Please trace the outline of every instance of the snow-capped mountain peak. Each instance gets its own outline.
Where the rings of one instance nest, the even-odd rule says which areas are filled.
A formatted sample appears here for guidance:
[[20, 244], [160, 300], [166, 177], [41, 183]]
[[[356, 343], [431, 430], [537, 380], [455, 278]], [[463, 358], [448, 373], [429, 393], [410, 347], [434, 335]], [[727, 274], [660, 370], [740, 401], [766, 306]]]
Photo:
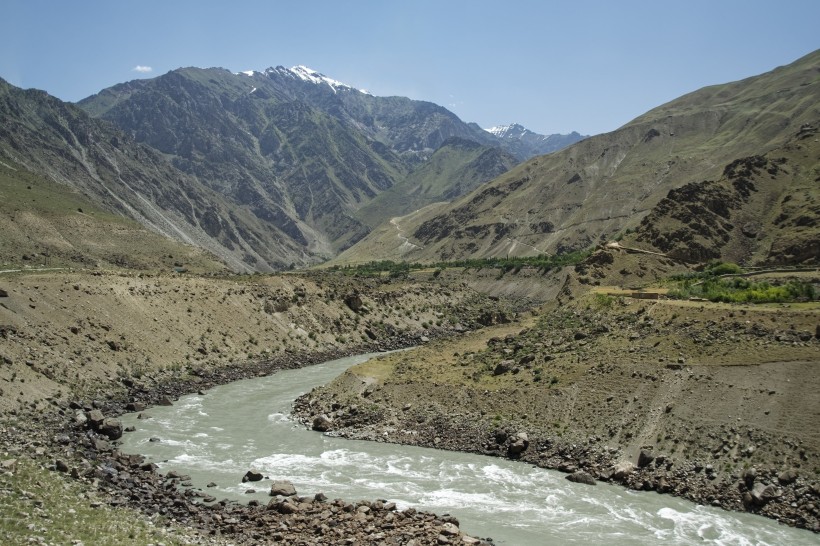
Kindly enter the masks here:
[[500, 138], [520, 138], [527, 133], [532, 132], [516, 122], [508, 125], [501, 125], [492, 127], [484, 130]]
[[332, 88], [335, 91], [339, 89], [353, 89], [352, 87], [324, 75], [303, 65], [298, 65], [289, 69], [289, 72], [301, 80], [316, 84], [326, 84]]
[[290, 68], [279, 66], [275, 68], [270, 68], [265, 71], [266, 76], [273, 73], [318, 85], [328, 85], [335, 93], [341, 90], [350, 90], [357, 91], [368, 94], [367, 91], [356, 89], [339, 81], [326, 76], [304, 65], [298, 65]]

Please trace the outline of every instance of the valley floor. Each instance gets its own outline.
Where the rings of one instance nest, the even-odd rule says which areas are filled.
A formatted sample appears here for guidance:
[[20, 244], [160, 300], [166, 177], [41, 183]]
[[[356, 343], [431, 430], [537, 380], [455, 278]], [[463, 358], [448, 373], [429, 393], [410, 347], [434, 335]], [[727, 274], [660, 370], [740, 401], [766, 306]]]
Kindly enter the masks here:
[[[153, 537], [165, 543], [234, 540], [238, 532], [291, 520], [306, 541], [314, 534], [309, 519], [325, 509], [346, 519], [348, 505], [329, 507], [304, 498], [291, 515], [292, 506], [251, 507], [229, 504], [214, 510], [180, 486], [185, 477], [162, 477], [141, 460], [116, 451], [116, 416], [127, 409], [169, 402], [183, 393], [354, 352], [420, 345], [416, 352], [391, 354], [358, 366], [295, 406], [306, 423], [324, 414], [332, 434], [477, 452], [559, 469], [582, 481], [611, 480], [633, 488], [656, 490], [731, 509], [755, 512], [817, 532], [820, 513], [820, 436], [815, 425], [820, 417], [818, 304], [745, 306], [588, 295], [568, 298], [566, 273], [546, 274], [525, 270], [502, 277], [495, 272], [424, 272], [407, 279], [349, 277], [323, 273], [275, 276], [199, 277], [173, 274], [52, 272], [7, 275], [0, 279], [0, 390], [0, 431], [4, 439], [2, 496], [3, 530], [12, 542], [35, 533], [19, 518], [40, 508], [62, 522], [69, 513], [85, 514], [88, 507], [142, 510], [134, 528], [108, 529], [112, 543], [134, 543], [134, 537]], [[405, 538], [415, 536], [417, 544], [435, 544], [449, 521], [422, 513], [403, 517]], [[82, 492], [63, 496], [62, 516], [40, 498], [49, 487], [76, 488]], [[360, 510], [383, 524], [400, 516], [378, 505]], [[115, 521], [118, 516], [97, 511], [88, 521]], [[246, 536], [276, 544], [278, 539], [255, 531]], [[76, 536], [62, 524], [53, 525], [67, 536]]]

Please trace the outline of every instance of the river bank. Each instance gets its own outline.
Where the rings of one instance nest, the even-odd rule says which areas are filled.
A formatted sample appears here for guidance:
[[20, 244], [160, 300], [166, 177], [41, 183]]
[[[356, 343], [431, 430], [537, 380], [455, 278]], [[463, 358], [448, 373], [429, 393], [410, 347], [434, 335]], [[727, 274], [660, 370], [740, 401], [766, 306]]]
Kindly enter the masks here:
[[[428, 348], [407, 359], [374, 361], [313, 393], [296, 408], [308, 424], [322, 414], [330, 416], [332, 434], [509, 457], [631, 487], [669, 493], [702, 503], [765, 515], [791, 525], [818, 530], [818, 410], [816, 310], [800, 308], [677, 307], [654, 303], [627, 303], [624, 308], [566, 307], [562, 315], [516, 319], [499, 300], [480, 295], [453, 279], [450, 285], [369, 280], [356, 292], [359, 281], [293, 278], [237, 281], [112, 275], [96, 278], [48, 275], [13, 279], [2, 306], [3, 367], [2, 430], [7, 460], [32, 456], [39, 465], [73, 476], [90, 491], [99, 491], [104, 506], [132, 507], [198, 531], [184, 540], [232, 541], [229, 534], [271, 522], [266, 506], [203, 508], [203, 497], [183, 485], [184, 477], [160, 476], [143, 459], [117, 452], [115, 425], [104, 420], [223, 384], [362, 351], [396, 348], [431, 341]], [[420, 533], [435, 532], [448, 522], [434, 516], [414, 516], [405, 523]], [[360, 510], [375, 519], [389, 516], [382, 503]], [[281, 508], [313, 514], [310, 499]], [[309, 525], [294, 524], [304, 541], [314, 535]], [[346, 519], [354, 503], [330, 511]], [[434, 340], [438, 335], [450, 336], [444, 344]]]
[[559, 309], [531, 321], [510, 325], [500, 332], [482, 331], [405, 355], [395, 355], [354, 368], [330, 384], [298, 399], [294, 412], [307, 426], [343, 437], [432, 447], [517, 459], [527, 464], [564, 471], [570, 479], [592, 484], [603, 480], [630, 488], [679, 496], [697, 503], [766, 516], [792, 526], [820, 532], [820, 439], [814, 425], [820, 405], [817, 394], [818, 340], [813, 334], [816, 312], [769, 307], [698, 306], [681, 309], [679, 305], [633, 301], [620, 308]]
[[[385, 500], [356, 501], [328, 498], [319, 493], [309, 497], [286, 493], [274, 496], [268, 503], [253, 500], [247, 503], [217, 499], [191, 486], [187, 476], [172, 472], [163, 475], [141, 455], [120, 452], [118, 441], [125, 432], [118, 417], [128, 410], [144, 410], [155, 404], [172, 405], [180, 396], [243, 379], [266, 376], [281, 370], [305, 367], [356, 352], [351, 348], [347, 350], [286, 357], [229, 369], [213, 370], [189, 380], [172, 381], [149, 391], [130, 381], [128, 398], [101, 399], [91, 402], [73, 401], [42, 414], [17, 412], [17, 423], [2, 429], [3, 444], [8, 448], [3, 468], [13, 472], [19, 457], [31, 458], [43, 465], [45, 470], [64, 473], [87, 487], [108, 507], [136, 509], [147, 518], [160, 518], [164, 525], [178, 530], [174, 535], [187, 544], [414, 544], [419, 546], [445, 544], [491, 544], [461, 533], [455, 518], [412, 509], [398, 510], [396, 505]], [[408, 337], [395, 339], [383, 345], [382, 350], [400, 348], [418, 340]]]
[[[139, 461], [117, 453], [116, 442], [88, 423], [94, 410], [113, 420], [123, 411], [171, 402], [182, 394], [201, 391], [215, 385], [306, 365], [352, 353], [393, 349], [421, 343], [436, 337], [508, 320], [510, 305], [472, 289], [469, 282], [494, 282], [490, 273], [465, 278], [425, 275], [418, 279], [364, 278], [318, 273], [265, 276], [203, 277], [143, 271], [62, 272], [16, 273], [4, 276], [0, 296], [0, 428], [9, 469], [17, 458], [32, 459], [38, 468], [60, 469], [77, 480], [92, 495], [101, 494], [100, 506], [144, 506], [144, 502], [114, 481], [121, 479], [131, 488], [137, 478], [144, 488], [157, 491], [159, 504], [166, 520], [189, 521], [189, 498], [174, 496], [172, 485], [152, 476], [150, 470], [139, 470]], [[6, 473], [9, 493], [0, 499], [8, 504], [12, 520], [26, 510], [26, 500], [12, 493], [16, 488], [14, 475]], [[210, 523], [217, 534], [237, 523], [225, 524], [221, 516]], [[538, 277], [527, 281], [529, 285], [547, 286], [552, 281]], [[19, 541], [33, 536], [23, 527]], [[408, 520], [408, 525], [428, 518], [421, 515]], [[111, 540], [117, 540], [117, 530], [110, 528]]]

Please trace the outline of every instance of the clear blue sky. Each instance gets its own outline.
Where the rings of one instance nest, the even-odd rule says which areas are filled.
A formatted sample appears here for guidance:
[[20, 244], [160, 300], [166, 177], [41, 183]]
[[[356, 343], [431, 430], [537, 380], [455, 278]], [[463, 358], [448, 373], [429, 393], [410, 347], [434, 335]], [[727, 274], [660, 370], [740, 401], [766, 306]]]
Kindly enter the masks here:
[[137, 78], [154, 77], [181, 66], [222, 67], [235, 71], [304, 64], [333, 78], [378, 95], [401, 95], [443, 104], [465, 120], [487, 127], [516, 121], [540, 133], [579, 131], [590, 135], [614, 130], [647, 110], [703, 86], [742, 79], [790, 62], [820, 47], [820, 0], [703, 0], [493, 1], [479, 0], [333, 1], [85, 0], [3, 0], [4, 25], [0, 36], [0, 76], [16, 86], [41, 88], [64, 100], [76, 101], [112, 85]]

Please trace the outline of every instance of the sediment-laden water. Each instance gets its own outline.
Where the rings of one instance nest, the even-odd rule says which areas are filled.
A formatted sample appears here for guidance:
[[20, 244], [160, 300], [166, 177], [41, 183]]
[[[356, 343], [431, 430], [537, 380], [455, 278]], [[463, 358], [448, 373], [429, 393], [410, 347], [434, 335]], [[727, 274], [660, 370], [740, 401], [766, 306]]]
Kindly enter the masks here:
[[291, 402], [301, 394], [331, 380], [351, 365], [367, 360], [366, 354], [297, 370], [287, 370], [268, 377], [241, 381], [211, 389], [207, 394], [186, 396], [170, 407], [155, 407], [145, 412], [153, 417], [137, 421], [135, 413], [123, 417], [125, 426], [134, 425], [138, 431], [124, 435], [122, 451], [144, 454], [165, 472], [175, 470], [191, 476], [195, 487], [208, 491], [212, 496], [246, 502], [254, 497], [265, 503], [270, 482], [241, 483], [242, 476], [252, 467], [273, 479], [288, 479], [294, 483], [300, 496], [323, 492], [330, 498], [361, 499], [385, 499], [398, 504], [458, 517], [462, 530], [475, 536], [492, 537], [498, 545], [605, 544], [609, 546], [643, 544], [818, 545], [818, 538], [813, 533], [790, 528], [762, 517], [699, 506], [671, 496], [632, 491], [605, 484], [592, 486], [567, 482], [563, 474], [497, 458], [384, 443], [347, 440], [309, 431], [289, 417]]

